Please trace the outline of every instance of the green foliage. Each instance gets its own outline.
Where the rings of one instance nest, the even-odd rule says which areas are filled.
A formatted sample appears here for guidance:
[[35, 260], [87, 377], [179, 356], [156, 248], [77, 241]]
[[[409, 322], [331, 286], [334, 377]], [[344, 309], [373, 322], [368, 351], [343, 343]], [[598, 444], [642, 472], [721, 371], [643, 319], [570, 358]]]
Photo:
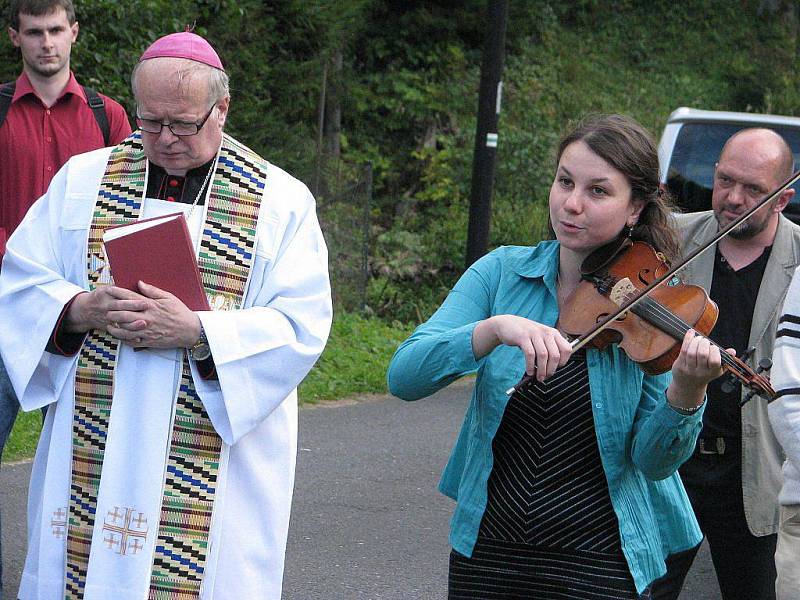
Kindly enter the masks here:
[[367, 294], [367, 300], [370, 310], [381, 316], [384, 320], [393, 319], [397, 322], [410, 324], [423, 322], [433, 313], [438, 305], [442, 302], [455, 279], [446, 275], [432, 275], [417, 278], [411, 283], [406, 279], [401, 279], [397, 277], [377, 276], [370, 279]]
[[[375, 169], [376, 219], [383, 228], [397, 226], [396, 220], [420, 215], [418, 224], [462, 208], [469, 191], [476, 97], [486, 12], [486, 0], [416, 0], [400, 3], [377, 0], [169, 0], [76, 0], [81, 32], [73, 53], [73, 67], [81, 80], [122, 101], [132, 115], [134, 104], [129, 88], [129, 73], [141, 51], [156, 37], [191, 25], [214, 42], [232, 77], [233, 102], [229, 125], [231, 133], [287, 169], [309, 179], [315, 165], [316, 114], [324, 62], [336, 48], [344, 53], [343, 141], [345, 158], [355, 164], [371, 161]], [[793, 71], [797, 56], [797, 14], [784, 6], [778, 14], [768, 13], [758, 0], [730, 3], [722, 0], [675, 2], [630, 0], [559, 2], [548, 0], [510, 0], [504, 110], [501, 119], [497, 195], [543, 203], [550, 169], [552, 145], [567, 122], [589, 111], [627, 111], [657, 131], [670, 111], [680, 105], [790, 113], [800, 110], [800, 98]], [[0, 48], [0, 79], [9, 80], [19, 72], [18, 55], [6, 40]], [[8, 0], [0, 0], [0, 10], [7, 11]]]
[[189, 1], [177, 0], [168, 4], [155, 1], [143, 2], [137, 14], [139, 18], [132, 18], [131, 6], [112, 0], [85, 0], [76, 3], [76, 14], [81, 29], [71, 57], [71, 66], [81, 83], [94, 87], [124, 104], [130, 116], [134, 114], [135, 108], [130, 90], [130, 73], [138, 58], [151, 40], [161, 32], [181, 31], [183, 23], [195, 21]]
[[412, 327], [396, 322], [391, 323], [372, 317], [365, 317], [350, 313], [338, 313], [334, 319], [331, 335], [325, 350], [320, 359], [299, 388], [298, 395], [302, 403], [314, 403], [321, 400], [337, 399], [360, 393], [386, 393], [386, 371], [390, 359], [398, 345], [411, 333]]

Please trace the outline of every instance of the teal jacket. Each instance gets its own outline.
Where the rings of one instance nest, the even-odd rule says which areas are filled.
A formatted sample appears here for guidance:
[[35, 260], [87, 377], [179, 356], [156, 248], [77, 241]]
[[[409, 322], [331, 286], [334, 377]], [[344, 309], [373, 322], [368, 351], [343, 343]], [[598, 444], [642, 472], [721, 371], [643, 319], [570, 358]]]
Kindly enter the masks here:
[[[492, 442], [501, 421], [508, 399], [505, 391], [517, 383], [524, 371], [524, 358], [518, 348], [501, 345], [479, 361], [475, 359], [470, 342], [475, 324], [495, 314], [516, 314], [553, 327], [559, 317], [555, 289], [559, 258], [559, 244], [549, 240], [534, 247], [501, 247], [474, 263], [455, 285], [441, 307], [398, 348], [388, 368], [389, 390], [401, 399], [414, 400], [428, 396], [462, 376], [477, 371], [477, 379], [464, 423], [440, 482], [440, 491], [458, 502], [451, 521], [450, 543], [455, 550], [466, 556], [471, 556], [487, 501], [487, 482], [493, 466]], [[602, 351], [588, 349], [587, 358], [594, 424], [611, 499], [619, 523], [622, 548], [639, 593], [665, 572], [664, 556], [697, 545], [703, 538], [676, 470], [691, 455], [702, 423], [702, 410], [690, 416], [681, 415], [666, 404], [665, 391], [672, 375], [647, 376], [615, 344]]]

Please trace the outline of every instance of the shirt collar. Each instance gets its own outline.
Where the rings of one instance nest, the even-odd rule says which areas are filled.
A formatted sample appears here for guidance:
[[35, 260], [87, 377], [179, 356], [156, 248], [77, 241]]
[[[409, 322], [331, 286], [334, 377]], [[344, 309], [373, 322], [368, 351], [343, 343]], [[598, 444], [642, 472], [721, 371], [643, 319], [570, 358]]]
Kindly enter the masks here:
[[524, 252], [516, 253], [510, 257], [510, 268], [521, 277], [530, 278], [543, 278], [549, 281], [554, 281], [558, 271], [559, 263], [559, 243], [555, 240], [545, 240], [531, 248], [526, 248]]
[[[37, 95], [26, 73], [23, 71], [16, 81], [15, 93], [12, 99], [12, 103], [29, 94]], [[79, 96], [85, 103], [87, 100], [83, 88], [78, 83], [73, 73], [70, 70], [70, 76], [68, 81], [58, 98], [57, 101], [64, 97], [67, 94], [73, 94]]]
[[[180, 190], [180, 195], [175, 194], [175, 201], [193, 203], [200, 192], [206, 188], [206, 178], [209, 173], [209, 169], [213, 169], [217, 156], [199, 167], [188, 170], [185, 176], [173, 176], [168, 174], [165, 169], [150, 160], [150, 164], [146, 195], [150, 198], [166, 199], [166, 190], [171, 188]], [[198, 206], [204, 204], [206, 193], [197, 202]], [[167, 181], [175, 180], [176, 186], [168, 186]]]
[[157, 164], [152, 161], [149, 161], [151, 174], [159, 177], [166, 176], [175, 177], [179, 179], [186, 178], [186, 179], [197, 178], [203, 179], [206, 177], [209, 167], [210, 169], [217, 157], [215, 155], [212, 159], [200, 166], [188, 170], [185, 176], [172, 176], [168, 175], [166, 169]]

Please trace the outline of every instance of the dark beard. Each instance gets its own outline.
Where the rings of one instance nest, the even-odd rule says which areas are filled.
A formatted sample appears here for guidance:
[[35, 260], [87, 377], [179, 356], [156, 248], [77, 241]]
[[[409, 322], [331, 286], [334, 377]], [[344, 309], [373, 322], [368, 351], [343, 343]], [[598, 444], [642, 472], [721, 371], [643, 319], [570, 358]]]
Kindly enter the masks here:
[[751, 239], [763, 231], [766, 227], [768, 223], [768, 219], [760, 222], [755, 222], [751, 220], [746, 221], [733, 229], [728, 235], [733, 239], [742, 240]]

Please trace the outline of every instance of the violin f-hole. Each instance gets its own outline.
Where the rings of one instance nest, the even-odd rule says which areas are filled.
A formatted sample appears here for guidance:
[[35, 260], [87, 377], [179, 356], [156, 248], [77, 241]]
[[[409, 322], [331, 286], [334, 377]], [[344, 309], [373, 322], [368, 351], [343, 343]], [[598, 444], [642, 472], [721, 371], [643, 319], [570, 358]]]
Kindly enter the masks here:
[[650, 274], [652, 273], [651, 269], [644, 268], [638, 271], [637, 277], [641, 284], [645, 286], [649, 285], [653, 279], [648, 277], [644, 274]]

